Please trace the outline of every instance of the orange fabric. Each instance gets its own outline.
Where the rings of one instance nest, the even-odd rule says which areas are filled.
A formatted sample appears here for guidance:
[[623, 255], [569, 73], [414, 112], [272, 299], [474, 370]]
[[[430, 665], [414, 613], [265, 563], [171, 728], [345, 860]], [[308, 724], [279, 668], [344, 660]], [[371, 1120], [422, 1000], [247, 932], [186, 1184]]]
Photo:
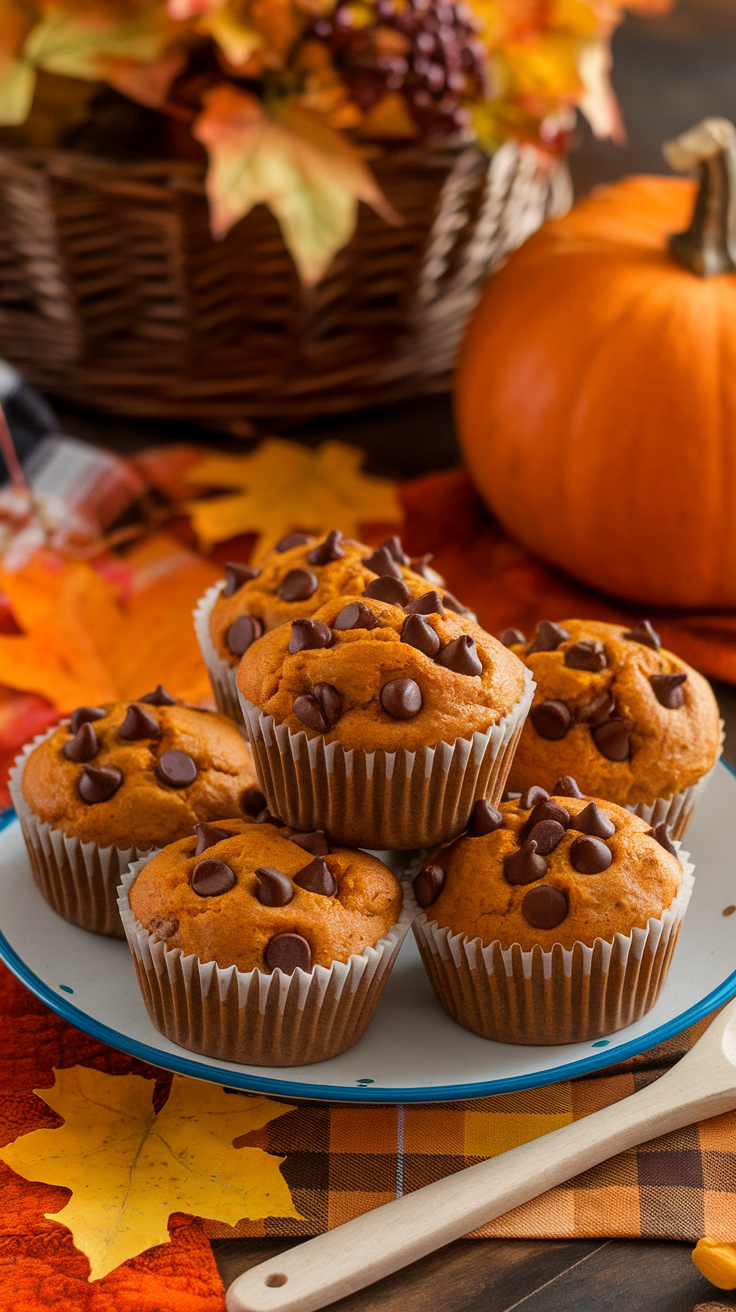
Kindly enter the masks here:
[[[444, 575], [449, 588], [478, 614], [480, 623], [494, 635], [511, 626], [530, 635], [539, 619], [590, 618], [629, 624], [642, 617], [642, 608], [594, 592], [547, 566], [512, 540], [483, 504], [463, 468], [428, 475], [399, 486], [406, 517], [401, 539], [411, 555], [434, 552], [433, 566]], [[665, 645], [711, 678], [736, 683], [736, 611], [683, 612], [650, 608], [646, 610]]]

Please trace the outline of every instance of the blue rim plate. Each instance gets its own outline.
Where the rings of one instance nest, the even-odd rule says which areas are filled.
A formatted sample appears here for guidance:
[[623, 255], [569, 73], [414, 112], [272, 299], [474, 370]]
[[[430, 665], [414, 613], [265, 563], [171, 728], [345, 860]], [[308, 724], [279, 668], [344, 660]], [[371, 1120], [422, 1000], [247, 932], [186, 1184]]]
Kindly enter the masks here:
[[360, 1043], [327, 1063], [284, 1069], [246, 1067], [198, 1056], [168, 1041], [151, 1025], [139, 993], [127, 945], [78, 930], [51, 911], [34, 885], [19, 826], [11, 811], [0, 817], [0, 958], [29, 989], [63, 1019], [97, 1039], [153, 1065], [235, 1088], [292, 1098], [365, 1103], [431, 1102], [475, 1098], [550, 1084], [605, 1068], [661, 1043], [701, 1019], [736, 994], [736, 916], [724, 916], [724, 910], [736, 902], [736, 873], [730, 817], [736, 809], [736, 773], [721, 764], [717, 769], [686, 837], [696, 865], [696, 885], [670, 972], [658, 1004], [642, 1021], [596, 1043], [534, 1048], [490, 1043], [452, 1023], [434, 999], [411, 936], [407, 939], [371, 1026]]

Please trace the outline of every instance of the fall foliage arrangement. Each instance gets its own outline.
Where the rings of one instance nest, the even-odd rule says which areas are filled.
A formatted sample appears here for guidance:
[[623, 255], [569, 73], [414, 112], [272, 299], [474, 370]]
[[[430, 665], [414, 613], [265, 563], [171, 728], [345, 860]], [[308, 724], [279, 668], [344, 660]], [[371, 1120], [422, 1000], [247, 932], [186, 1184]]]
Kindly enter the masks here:
[[[544, 153], [564, 150], [579, 106], [598, 135], [619, 135], [620, 123], [608, 79], [609, 37], [623, 9], [607, 0], [351, 0], [0, 0], [0, 125], [21, 125], [32, 111], [38, 74], [63, 76], [87, 87], [84, 111], [94, 114], [94, 88], [103, 82], [132, 101], [162, 112], [207, 154], [207, 182], [213, 233], [223, 235], [256, 204], [265, 203], [274, 213], [304, 283], [318, 282], [334, 255], [351, 237], [361, 199], [390, 222], [399, 218], [382, 195], [370, 161], [397, 145], [459, 135], [490, 152], [508, 137], [534, 142]], [[631, 7], [653, 10], [669, 8], [668, 0], [635, 0]]]

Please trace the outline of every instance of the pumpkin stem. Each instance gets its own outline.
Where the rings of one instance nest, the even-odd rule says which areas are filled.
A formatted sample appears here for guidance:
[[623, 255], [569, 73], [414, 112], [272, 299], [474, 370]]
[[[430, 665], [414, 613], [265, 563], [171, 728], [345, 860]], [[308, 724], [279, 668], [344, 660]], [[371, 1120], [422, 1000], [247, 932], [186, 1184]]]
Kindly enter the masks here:
[[669, 249], [674, 258], [693, 273], [705, 277], [736, 271], [736, 127], [726, 118], [706, 118], [699, 124], [663, 146], [663, 154], [672, 167], [681, 172], [699, 169], [700, 181], [690, 224], [687, 230], [669, 237]]

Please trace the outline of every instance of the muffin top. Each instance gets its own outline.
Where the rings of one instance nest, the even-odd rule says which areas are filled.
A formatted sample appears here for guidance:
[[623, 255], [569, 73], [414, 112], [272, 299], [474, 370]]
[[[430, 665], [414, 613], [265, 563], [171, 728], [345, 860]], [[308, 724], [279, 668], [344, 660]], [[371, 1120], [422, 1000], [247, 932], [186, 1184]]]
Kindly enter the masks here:
[[130, 907], [140, 923], [169, 946], [224, 967], [235, 965], [240, 971], [309, 970], [315, 965], [329, 966], [376, 944], [398, 920], [402, 906], [402, 887], [390, 870], [375, 857], [363, 851], [329, 846], [323, 833], [302, 834], [268, 821], [248, 825], [238, 820], [220, 820], [216, 826], [199, 825], [196, 838], [191, 835], [167, 847], [140, 870], [129, 890]]
[[[298, 533], [288, 534], [264, 560], [260, 569], [234, 563], [227, 565], [225, 583], [213, 606], [210, 618], [211, 639], [220, 657], [236, 667], [244, 651], [262, 634], [296, 618], [311, 616], [328, 601], [346, 594], [359, 595], [372, 585], [375, 595], [390, 600], [407, 600], [443, 583], [442, 577], [428, 567], [429, 557], [411, 560], [404, 551], [398, 537], [389, 537], [378, 549], [344, 538], [337, 529], [321, 540]], [[446, 591], [447, 604], [463, 614], [469, 613]]]
[[28, 756], [22, 779], [23, 795], [38, 819], [86, 842], [144, 849], [163, 846], [190, 833], [195, 822], [215, 819], [224, 814], [243, 814], [260, 809], [265, 804], [258, 788], [250, 749], [239, 729], [224, 715], [179, 704], [161, 688], [135, 702], [116, 702], [97, 707], [80, 707]]
[[544, 789], [532, 786], [520, 799], [503, 803], [497, 811], [484, 801], [477, 802], [466, 834], [431, 854], [414, 881], [415, 896], [430, 920], [471, 941], [479, 937], [484, 946], [498, 940], [504, 949], [516, 943], [526, 952], [538, 944], [547, 951], [557, 944], [570, 949], [577, 940], [591, 947], [597, 938], [610, 942], [618, 932], [627, 937], [635, 927], [645, 929], [650, 918], [658, 918], [676, 896], [682, 880], [682, 869], [665, 824], [652, 831], [646, 822], [617, 805], [597, 799], [568, 795], [579, 791], [573, 779], [565, 779], [550, 797]]
[[247, 651], [237, 673], [238, 686], [245, 697], [292, 731], [323, 735], [327, 742], [339, 741], [345, 749], [381, 750], [415, 749], [487, 731], [517, 704], [525, 685], [525, 668], [515, 655], [469, 619], [447, 609], [434, 589], [401, 607], [364, 595], [331, 599], [311, 618], [294, 621], [267, 634]]
[[508, 782], [509, 791], [522, 791], [535, 783], [549, 790], [560, 775], [573, 774], [586, 794], [612, 800], [621, 805], [653, 802], [692, 785], [709, 770], [717, 758], [720, 736], [718, 707], [708, 681], [674, 654], [661, 648], [659, 637], [646, 620], [631, 630], [600, 622], [573, 619], [554, 624], [543, 620], [529, 643], [513, 630], [501, 636], [532, 671], [537, 686], [532, 709], [524, 727]]

